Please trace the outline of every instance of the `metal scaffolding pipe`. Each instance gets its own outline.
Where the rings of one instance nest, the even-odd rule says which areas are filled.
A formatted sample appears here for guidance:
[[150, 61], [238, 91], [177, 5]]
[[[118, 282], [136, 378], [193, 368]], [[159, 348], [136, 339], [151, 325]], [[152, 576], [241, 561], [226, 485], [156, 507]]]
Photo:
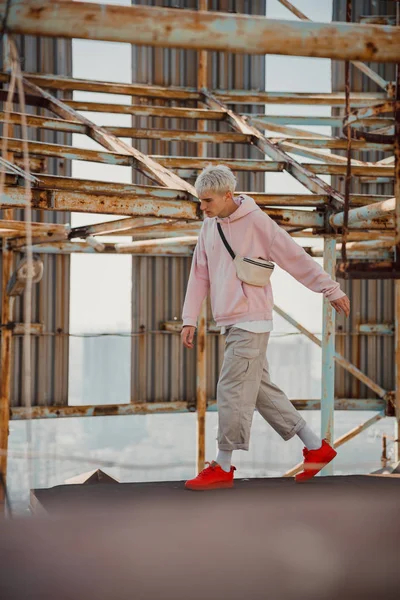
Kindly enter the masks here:
[[[327, 440], [331, 445], [333, 442], [334, 426], [334, 394], [335, 372], [334, 366], [335, 346], [335, 312], [329, 301], [324, 298], [323, 303], [323, 322], [322, 345], [322, 373], [321, 396], [321, 437]], [[336, 239], [332, 237], [324, 239], [324, 270], [329, 274], [332, 279], [335, 279], [336, 255]], [[321, 473], [323, 475], [329, 475], [333, 474], [332, 465], [328, 465]]]
[[[205, 465], [206, 439], [206, 422], [207, 400], [206, 394], [207, 380], [207, 299], [205, 298], [202, 304], [198, 320], [196, 351], [196, 399], [197, 421], [197, 472], [203, 471]], [[208, 87], [208, 52], [202, 49], [198, 54], [198, 63], [197, 86], [199, 90]], [[207, 143], [201, 142], [197, 148], [198, 155], [203, 158], [207, 157]], [[208, 0], [199, 0], [198, 9], [202, 11], [208, 11]], [[200, 121], [198, 124], [198, 131], [205, 133], [207, 130], [207, 121]], [[208, 106], [201, 104], [206, 110]]]
[[[13, 262], [13, 252], [9, 250], [3, 244], [2, 253], [2, 295], [1, 318], [1, 338], [0, 361], [0, 474], [5, 482], [7, 474], [7, 456], [9, 429], [10, 407], [11, 384], [12, 368], [12, 330], [4, 325], [13, 322], [13, 308], [14, 298], [7, 295], [7, 284], [12, 274]], [[4, 486], [0, 486], [0, 517], [4, 513], [5, 507]]]
[[[75, 406], [71, 405], [40, 405], [32, 407], [31, 416], [26, 406], [10, 407], [10, 420], [42, 419], [109, 416], [121, 416], [155, 414], [169, 413], [171, 414], [193, 412], [194, 406], [186, 401], [154, 402], [153, 401], [122, 404], [90, 405]], [[365, 399], [344, 399], [335, 399], [335, 409], [340, 410], [377, 410], [384, 411], [384, 405], [383, 400]], [[320, 399], [291, 399], [292, 404], [299, 410], [320, 410]], [[207, 412], [217, 412], [217, 405], [215, 399], [207, 399]]]
[[[388, 395], [386, 390], [377, 384], [363, 372], [337, 352], [334, 352], [334, 360], [343, 368], [376, 393], [380, 398], [384, 398]], [[276, 305], [274, 305], [274, 311], [281, 316], [312, 341], [320, 347], [322, 347], [322, 341], [310, 332], [293, 318]]]
[[[394, 111], [395, 121], [394, 144], [395, 178], [394, 192], [395, 196], [395, 219], [396, 235], [395, 239], [396, 245], [396, 265], [399, 270], [400, 262], [400, 60], [396, 67], [396, 91], [394, 101]], [[394, 308], [395, 330], [395, 405], [396, 428], [395, 460], [400, 460], [400, 280], [395, 280], [395, 304]], [[400, 5], [397, 3], [397, 23], [399, 23], [400, 15]]]
[[[355, 60], [381, 62], [398, 62], [400, 54], [400, 30], [396, 27], [339, 23], [297, 22], [285, 20], [274, 20], [258, 16], [235, 15], [218, 12], [183, 10], [156, 7], [107, 5], [80, 2], [40, 0], [14, 0], [10, 7], [7, 25], [10, 33], [56, 37], [101, 40], [162, 47], [235, 52], [247, 54], [276, 54], [317, 57], [344, 60]], [[1, 2], [0, 9], [4, 17], [6, 2]]]

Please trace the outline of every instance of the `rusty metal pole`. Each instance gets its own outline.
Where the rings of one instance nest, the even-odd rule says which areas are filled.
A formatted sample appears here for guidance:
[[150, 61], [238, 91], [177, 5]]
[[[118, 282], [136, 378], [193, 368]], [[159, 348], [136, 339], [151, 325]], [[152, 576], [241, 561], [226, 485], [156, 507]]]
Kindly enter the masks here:
[[[207, 297], [203, 302], [199, 316], [197, 334], [197, 352], [196, 375], [196, 396], [197, 418], [197, 468], [199, 473], [205, 467], [205, 432], [207, 401], [206, 394], [206, 351], [207, 339], [206, 335], [207, 323]], [[198, 51], [198, 89], [206, 88], [208, 83], [207, 77], [208, 75], [207, 63], [208, 53], [204, 50]], [[203, 142], [198, 145], [198, 156], [203, 158], [207, 156], [207, 143]], [[207, 11], [208, 7], [208, 0], [199, 0], [198, 9], [202, 11]], [[198, 131], [207, 131], [206, 121], [198, 121]]]
[[[3, 237], [2, 252], [2, 276], [1, 319], [0, 323], [1, 327], [0, 370], [0, 472], [6, 484], [7, 470], [7, 460], [9, 429], [11, 394], [12, 358], [12, 330], [7, 326], [12, 320], [14, 299], [7, 294], [7, 285], [13, 270], [13, 251], [7, 248], [8, 239]], [[7, 34], [3, 38], [3, 70], [10, 69], [8, 43]], [[6, 500], [3, 487], [1, 485], [0, 490], [0, 516], [5, 513]], [[12, 137], [14, 128], [7, 122], [4, 125], [3, 137]], [[12, 220], [15, 212], [11, 209], [7, 209], [3, 211], [3, 218], [6, 220]], [[13, 154], [7, 151], [4, 157], [11, 162], [13, 162]], [[12, 110], [12, 105], [8, 108]]]
[[[13, 252], [5, 248], [8, 239], [3, 239], [2, 262], [2, 296], [1, 319], [1, 340], [0, 363], [0, 467], [0, 472], [3, 477], [3, 481], [6, 481], [7, 467], [7, 459], [9, 428], [10, 406], [11, 384], [12, 354], [12, 330], [6, 326], [12, 321], [12, 315], [13, 299], [7, 293], [7, 284], [12, 274], [13, 260]], [[5, 497], [3, 488], [1, 486], [0, 491], [0, 515], [5, 512]]]
[[[394, 192], [396, 201], [395, 212], [396, 234], [396, 256], [397, 268], [400, 268], [400, 109], [399, 105], [400, 99], [400, 64], [397, 64], [396, 71], [396, 85], [394, 111], [395, 123], [394, 148], [395, 162], [395, 187]], [[394, 283], [395, 287], [395, 380], [395, 391], [396, 395], [395, 404], [396, 424], [395, 461], [400, 461], [400, 280], [396, 279]], [[397, 2], [397, 25], [400, 21], [400, 2]]]
[[[334, 368], [335, 360], [335, 316], [333, 308], [328, 300], [324, 298], [323, 305], [323, 323], [322, 346], [322, 386], [321, 393], [321, 437], [325, 439], [331, 444], [333, 443], [334, 427], [334, 377], [335, 372]], [[336, 240], [334, 237], [324, 238], [324, 256], [323, 265], [324, 269], [333, 279], [335, 278], [336, 256]], [[333, 475], [332, 463], [321, 471], [321, 475]]]

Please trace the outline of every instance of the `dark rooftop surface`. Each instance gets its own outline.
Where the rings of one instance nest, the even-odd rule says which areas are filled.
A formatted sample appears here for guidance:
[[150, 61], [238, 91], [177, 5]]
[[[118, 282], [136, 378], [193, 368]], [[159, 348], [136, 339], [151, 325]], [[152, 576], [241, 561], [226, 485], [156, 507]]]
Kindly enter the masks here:
[[197, 492], [184, 489], [184, 481], [119, 483], [100, 482], [62, 485], [44, 489], [36, 489], [32, 491], [32, 509], [40, 508], [50, 513], [61, 513], [82, 509], [100, 509], [111, 504], [129, 504], [130, 502], [155, 501], [159, 502], [176, 500], [181, 504], [190, 506], [201, 498], [201, 503], [223, 498], [227, 502], [246, 497], [247, 493], [260, 498], [278, 494], [296, 500], [305, 497], [314, 492], [321, 494], [358, 492], [395, 491], [400, 492], [400, 476], [385, 476], [352, 475], [348, 476], [318, 476], [307, 482], [300, 484], [295, 482], [294, 478], [275, 478], [241, 479], [235, 480], [235, 488]]

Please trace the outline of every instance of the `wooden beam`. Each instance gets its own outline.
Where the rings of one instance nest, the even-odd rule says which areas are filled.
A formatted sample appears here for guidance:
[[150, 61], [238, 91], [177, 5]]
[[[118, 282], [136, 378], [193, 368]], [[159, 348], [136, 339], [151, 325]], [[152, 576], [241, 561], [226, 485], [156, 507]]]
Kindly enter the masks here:
[[86, 133], [106, 149], [135, 157], [137, 164], [137, 168], [151, 179], [165, 186], [185, 190], [196, 197], [196, 192], [192, 186], [136, 149], [130, 146], [77, 112], [72, 109], [50, 94], [26, 79], [23, 79], [24, 87], [37, 95], [47, 100], [52, 111], [64, 119], [69, 119], [74, 120], [85, 126], [87, 130]]
[[[66, 91], [74, 90], [114, 94], [148, 98], [159, 98], [163, 100], [192, 101], [201, 100], [203, 94], [195, 88], [171, 86], [167, 87], [145, 84], [133, 84], [87, 80], [51, 74], [24, 73], [24, 78], [41, 87], [41, 88]], [[341, 106], [345, 106], [345, 96], [343, 92], [320, 93], [308, 92], [270, 92], [255, 90], [216, 89], [212, 91], [216, 97], [227, 104], [279, 104]], [[387, 94], [371, 92], [352, 92], [351, 97], [351, 107], [363, 107], [367, 105], [373, 105], [387, 100]], [[0, 82], [5, 83], [9, 82], [9, 73], [0, 72]], [[35, 106], [39, 101], [43, 104], [43, 99], [35, 97]]]
[[318, 194], [327, 194], [333, 203], [338, 207], [342, 207], [344, 203], [343, 196], [305, 167], [275, 145], [268, 139], [256, 128], [247, 124], [245, 120], [228, 108], [218, 100], [207, 90], [203, 90], [209, 106], [215, 109], [226, 110], [226, 118], [233, 128], [246, 135], [252, 136], [254, 145], [262, 152], [268, 155], [271, 159], [285, 162], [285, 170], [312, 192]]
[[[382, 62], [398, 62], [400, 53], [400, 28], [340, 23], [310, 23], [268, 19], [264, 17], [205, 11], [181, 10], [160, 7], [105, 5], [80, 2], [38, 0], [28, 2], [11, 3], [7, 24], [9, 32], [18, 34], [101, 40], [173, 48], [183, 48], [199, 50], [210, 50], [251, 54], [276, 54], [319, 57], [341, 60], [356, 60]], [[3, 1], [0, 6], [3, 14], [7, 5]]]
[[67, 105], [77, 111], [100, 112], [110, 114], [126, 114], [134, 116], [147, 117], [181, 118], [195, 120], [207, 120], [220, 121], [226, 117], [223, 112], [196, 108], [171, 107], [165, 106], [148, 106], [136, 104], [134, 105], [126, 105], [107, 103], [91, 102], [63, 99], [62, 101]]

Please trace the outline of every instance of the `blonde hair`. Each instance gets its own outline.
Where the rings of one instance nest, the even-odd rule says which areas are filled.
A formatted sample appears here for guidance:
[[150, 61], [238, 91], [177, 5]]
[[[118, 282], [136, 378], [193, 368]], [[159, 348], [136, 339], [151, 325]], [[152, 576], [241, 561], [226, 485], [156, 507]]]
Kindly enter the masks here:
[[208, 192], [230, 192], [234, 193], [237, 181], [236, 178], [229, 167], [222, 165], [214, 166], [210, 165], [203, 170], [197, 178], [195, 183], [195, 187], [198, 195]]

